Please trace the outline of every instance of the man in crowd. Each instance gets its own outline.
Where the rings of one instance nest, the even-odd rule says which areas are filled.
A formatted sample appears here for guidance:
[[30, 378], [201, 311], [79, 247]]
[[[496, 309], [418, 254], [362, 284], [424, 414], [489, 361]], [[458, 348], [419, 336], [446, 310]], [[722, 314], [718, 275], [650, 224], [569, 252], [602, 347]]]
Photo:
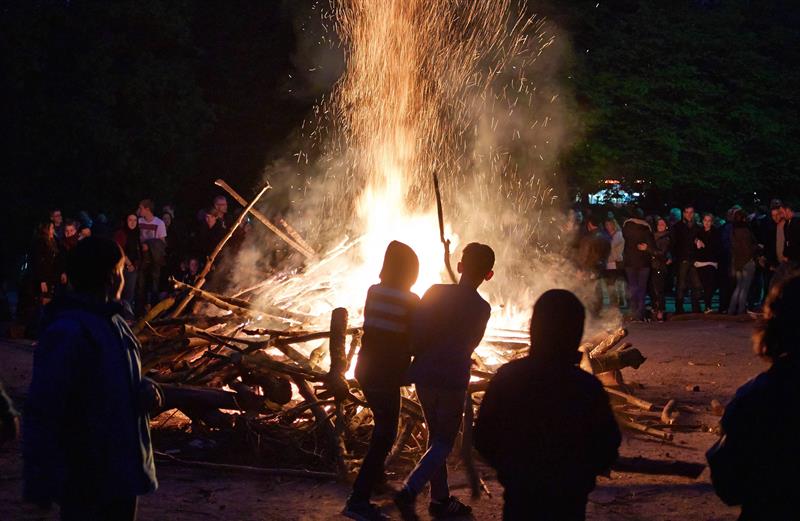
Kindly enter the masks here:
[[502, 366], [491, 382], [482, 402], [475, 428], [475, 447], [496, 470], [504, 491], [503, 520], [508, 521], [546, 520], [579, 521], [584, 520], [588, 493], [594, 488], [597, 475], [607, 472], [617, 457], [621, 436], [606, 393], [597, 378], [579, 368], [580, 354], [578, 347], [583, 335], [585, 310], [575, 295], [565, 290], [550, 290], [542, 295], [534, 307], [530, 328], [531, 344], [529, 355]]
[[598, 217], [591, 215], [586, 220], [586, 233], [581, 236], [578, 247], [576, 263], [582, 274], [590, 280], [595, 286], [595, 296], [590, 309], [594, 315], [598, 315], [602, 309], [603, 303], [602, 289], [599, 283], [600, 274], [604, 271], [611, 249], [611, 242], [606, 234], [600, 229]]
[[675, 308], [675, 314], [684, 313], [684, 299], [687, 289], [691, 288], [691, 304], [693, 313], [699, 313], [702, 287], [696, 268], [694, 267], [695, 255], [695, 239], [698, 228], [695, 219], [695, 213], [693, 205], [686, 205], [683, 211], [683, 219], [672, 227], [672, 242], [674, 263], [677, 264], [678, 275]]
[[223, 229], [227, 229], [230, 224], [227, 219], [228, 209], [228, 203], [226, 197], [219, 195], [214, 198], [213, 203], [213, 209], [212, 211], [216, 219], [217, 225]]
[[791, 204], [787, 202], [782, 202], [780, 210], [781, 221], [777, 224], [776, 233], [776, 255], [778, 259], [778, 264], [775, 269], [772, 279], [772, 285], [782, 282], [798, 272], [800, 269], [800, 217], [796, 217]]
[[652, 230], [644, 217], [643, 211], [638, 208], [631, 213], [631, 217], [624, 222], [622, 230], [625, 243], [623, 259], [628, 285], [631, 320], [644, 321], [645, 317], [645, 302], [651, 265], [651, 254], [655, 251], [655, 247]]
[[140, 344], [120, 314], [122, 306], [117, 303], [123, 288], [124, 255], [117, 244], [108, 239], [86, 238], [76, 248], [67, 269], [74, 292], [56, 298], [45, 312], [43, 333], [35, 350], [32, 379], [26, 403], [23, 427], [24, 498], [44, 508], [55, 502], [60, 505], [62, 520], [99, 520], [130, 521], [135, 519], [137, 496], [153, 491], [157, 486], [150, 435], [148, 412], [162, 403], [162, 396], [156, 385], [141, 376]]
[[61, 240], [64, 235], [64, 225], [62, 213], [60, 209], [53, 209], [50, 213], [50, 220], [54, 226], [54, 231], [56, 240]]
[[137, 213], [139, 217], [140, 238], [142, 246], [142, 264], [140, 269], [138, 282], [139, 288], [137, 296], [137, 314], [141, 314], [147, 306], [152, 304], [159, 292], [160, 270], [166, 263], [166, 247], [167, 231], [164, 222], [153, 214], [154, 203], [149, 199], [144, 199], [139, 204]]
[[412, 322], [411, 339], [414, 358], [409, 371], [411, 381], [415, 383], [416, 389], [429, 431], [428, 449], [407, 479], [402, 489], [394, 499], [405, 521], [416, 520], [415, 499], [429, 481], [431, 486], [430, 514], [437, 518], [464, 516], [471, 514], [471, 509], [449, 494], [446, 463], [461, 425], [471, 366], [471, 355], [482, 339], [491, 311], [490, 305], [478, 294], [477, 289], [482, 283], [492, 278], [495, 255], [490, 246], [472, 242], [465, 247], [457, 268], [461, 276], [458, 284], [440, 284], [432, 286], [423, 297]]

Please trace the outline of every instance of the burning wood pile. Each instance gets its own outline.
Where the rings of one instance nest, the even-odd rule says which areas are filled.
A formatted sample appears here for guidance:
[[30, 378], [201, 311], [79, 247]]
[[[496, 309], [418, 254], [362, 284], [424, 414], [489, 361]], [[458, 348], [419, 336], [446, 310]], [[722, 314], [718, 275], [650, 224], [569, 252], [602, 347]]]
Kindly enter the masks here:
[[[368, 446], [372, 417], [356, 380], [351, 377], [363, 330], [342, 307], [331, 310], [328, 330], [310, 328], [320, 319], [275, 306], [259, 306], [247, 297], [255, 293], [245, 290], [232, 297], [201, 289], [220, 251], [266, 188], [245, 209], [233, 227], [210, 256], [195, 285], [173, 281], [183, 297], [168, 299], [152, 309], [134, 328], [143, 345], [142, 356], [143, 371], [164, 388], [164, 403], [155, 424], [162, 425], [178, 411], [189, 421], [193, 432], [231, 432], [248, 441], [251, 450], [239, 455], [238, 461], [258, 462], [262, 472], [346, 479]], [[622, 427], [663, 440], [672, 440], [668, 427], [676, 419], [672, 400], [659, 412], [654, 405], [629, 394], [619, 371], [626, 367], [637, 368], [646, 360], [639, 351], [624, 341], [626, 329], [601, 332], [582, 343], [583, 368], [602, 378]], [[481, 481], [472, 464], [471, 431], [473, 416], [499, 363], [486, 363], [486, 353], [501, 363], [527, 355], [527, 331], [490, 330], [475, 354], [460, 451], [474, 492], [481, 490]], [[399, 436], [388, 460], [390, 465], [413, 465], [425, 449], [426, 432], [421, 408], [411, 387], [403, 390]], [[296, 249], [305, 242], [295, 233], [284, 230]], [[282, 328], [261, 328], [266, 316], [271, 324], [283, 324]], [[207, 305], [189, 307], [194, 298]], [[217, 184], [234, 194], [230, 187], [220, 180]]]

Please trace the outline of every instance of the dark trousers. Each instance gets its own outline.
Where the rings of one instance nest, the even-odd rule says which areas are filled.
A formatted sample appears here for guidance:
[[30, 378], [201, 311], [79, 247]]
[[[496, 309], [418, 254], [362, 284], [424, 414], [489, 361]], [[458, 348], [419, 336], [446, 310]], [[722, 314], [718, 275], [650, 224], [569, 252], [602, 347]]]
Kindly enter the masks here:
[[129, 496], [104, 501], [94, 502], [90, 500], [83, 501], [71, 499], [63, 502], [60, 509], [60, 516], [62, 521], [133, 521], [136, 519], [137, 501], [137, 496]]
[[355, 480], [351, 497], [351, 501], [369, 501], [373, 487], [380, 482], [384, 472], [384, 463], [391, 450], [397, 435], [400, 407], [400, 389], [373, 389], [363, 388], [363, 392], [374, 417], [374, 426], [368, 450], [358, 474]]
[[651, 298], [655, 312], [665, 312], [666, 304], [666, 287], [668, 275], [666, 268], [654, 268], [651, 272], [650, 280]]
[[564, 496], [554, 495], [540, 496], [536, 494], [532, 494], [528, 491], [521, 491], [517, 492], [506, 489], [504, 495], [503, 521], [584, 521], [587, 501], [587, 495]]
[[629, 291], [629, 304], [632, 317], [637, 320], [644, 320], [645, 300], [647, 289], [647, 285], [651, 268], [646, 268], [626, 268], [626, 272]]
[[684, 299], [687, 289], [691, 289], [692, 312], [700, 313], [700, 295], [702, 292], [702, 286], [696, 269], [691, 261], [682, 260], [678, 268], [678, 277], [676, 297], [676, 313], [680, 313], [684, 312]]
[[735, 276], [730, 262], [720, 262], [717, 272], [717, 286], [719, 290], [719, 294], [720, 304], [719, 309], [721, 312], [729, 308], [731, 300], [736, 284]]
[[705, 309], [708, 310], [712, 309], [712, 302], [713, 296], [716, 290], [717, 274], [717, 269], [712, 266], [704, 266], [696, 269], [703, 288], [703, 292], [705, 305]]
[[427, 450], [407, 479], [405, 485], [412, 494], [417, 495], [422, 491], [426, 483], [430, 482], [431, 488], [431, 499], [437, 501], [446, 500], [449, 496], [446, 461], [453, 447], [455, 439], [461, 426], [465, 401], [465, 390], [441, 389], [416, 386], [417, 393], [422, 407], [426, 423], [429, 428]]

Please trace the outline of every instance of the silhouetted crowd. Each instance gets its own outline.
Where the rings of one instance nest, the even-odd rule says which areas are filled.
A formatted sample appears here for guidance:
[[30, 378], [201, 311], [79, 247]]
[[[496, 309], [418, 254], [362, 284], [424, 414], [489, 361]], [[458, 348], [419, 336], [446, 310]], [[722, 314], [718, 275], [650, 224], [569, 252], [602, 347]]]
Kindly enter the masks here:
[[[202, 270], [209, 255], [228, 232], [233, 222], [226, 197], [218, 196], [213, 199], [211, 206], [186, 219], [176, 219], [174, 206], [166, 205], [158, 212], [152, 200], [148, 199], [140, 201], [136, 209], [120, 219], [115, 227], [102, 212], [93, 218], [85, 211], [79, 212], [77, 218], [65, 218], [59, 208], [49, 212], [49, 218], [38, 226], [31, 245], [22, 277], [17, 314], [18, 320], [28, 326], [28, 335], [34, 336], [43, 305], [68, 290], [70, 283], [66, 268], [70, 257], [78, 244], [89, 237], [110, 238], [121, 247], [125, 257], [125, 285], [121, 301], [126, 304], [126, 316], [130, 319], [141, 316], [155, 304], [176, 292], [170, 279], [193, 285]], [[226, 245], [225, 254], [234, 255], [251, 229], [249, 220], [245, 219]]]
[[[664, 320], [670, 311], [677, 314], [686, 313], [685, 302], [689, 296], [691, 313], [721, 313], [735, 315], [747, 312], [760, 312], [764, 298], [773, 285], [800, 271], [800, 216], [795, 215], [791, 204], [776, 199], [771, 201], [768, 211], [747, 212], [739, 206], [731, 207], [723, 217], [697, 212], [691, 204], [681, 209], [673, 208], [667, 216], [655, 215], [647, 216], [638, 208], [616, 209], [606, 212], [590, 209], [586, 216], [579, 210], [572, 210], [565, 232], [573, 235], [565, 252], [587, 278], [598, 280], [597, 293], [591, 311], [598, 314], [604, 305], [624, 308], [629, 321]], [[674, 295], [674, 309], [667, 310], [667, 295]]]

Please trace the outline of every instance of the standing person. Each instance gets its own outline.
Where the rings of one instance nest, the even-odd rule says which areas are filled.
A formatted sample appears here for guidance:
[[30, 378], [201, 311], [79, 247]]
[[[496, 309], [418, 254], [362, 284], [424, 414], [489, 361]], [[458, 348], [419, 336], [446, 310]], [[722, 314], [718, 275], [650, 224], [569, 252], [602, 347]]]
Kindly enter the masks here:
[[355, 371], [355, 375], [373, 414], [374, 426], [368, 450], [355, 481], [343, 513], [347, 517], [361, 521], [380, 521], [388, 519], [370, 500], [372, 489], [383, 479], [384, 463], [394, 443], [397, 433], [401, 397], [400, 390], [411, 360], [411, 350], [409, 335], [412, 314], [419, 303], [419, 297], [410, 291], [419, 273], [419, 261], [414, 251], [404, 243], [392, 241], [386, 251], [380, 277], [381, 282], [369, 288], [364, 309], [364, 333]]
[[771, 364], [769, 368], [738, 389], [734, 398], [727, 406], [721, 422], [723, 437], [707, 453], [713, 485], [718, 496], [728, 505], [742, 505], [740, 521], [761, 520], [788, 520], [797, 518], [796, 498], [800, 450], [797, 440], [797, 433], [800, 428], [800, 414], [797, 405], [800, 400], [800, 292], [800, 278], [794, 277], [772, 288], [765, 304], [764, 319], [757, 327], [754, 343], [756, 353]]
[[49, 217], [54, 226], [54, 232], [56, 240], [59, 241], [63, 238], [64, 232], [64, 222], [62, 213], [60, 209], [57, 208], [50, 211]]
[[60, 276], [58, 269], [59, 252], [55, 240], [53, 223], [48, 220], [38, 226], [32, 242], [29, 259], [29, 264], [22, 287], [18, 316], [26, 326], [26, 335], [31, 338], [35, 337], [38, 331], [38, 320], [42, 307], [53, 298]]
[[672, 250], [673, 261], [677, 266], [677, 284], [675, 309], [675, 314], [680, 314], [684, 312], [684, 299], [687, 289], [691, 289], [691, 304], [693, 313], [700, 313], [700, 302], [702, 287], [697, 271], [694, 264], [696, 249], [694, 241], [698, 228], [695, 222], [695, 213], [693, 205], [686, 205], [683, 212], [683, 219], [672, 227]]
[[133, 214], [129, 214], [126, 218], [121, 228], [114, 233], [114, 240], [122, 249], [125, 256], [125, 268], [123, 273], [125, 281], [122, 295], [122, 299], [135, 310], [135, 302], [138, 272], [142, 257], [140, 240], [141, 234], [139, 227], [137, 215]]
[[651, 264], [651, 295], [656, 319], [660, 322], [664, 320], [664, 316], [666, 312], [666, 288], [668, 277], [668, 268], [672, 264], [671, 253], [671, 236], [665, 219], [658, 217], [656, 219], [656, 230], [654, 234], [654, 249], [652, 253]]
[[728, 310], [729, 315], [744, 314], [747, 310], [747, 299], [756, 268], [755, 260], [758, 248], [755, 238], [746, 221], [746, 215], [743, 210], [739, 209], [734, 212], [732, 221], [731, 244], [732, 255], [731, 260], [731, 267], [736, 284], [731, 299]]
[[602, 280], [609, 298], [609, 304], [613, 307], [623, 307], [627, 305], [625, 299], [625, 274], [623, 264], [623, 255], [625, 243], [621, 227], [613, 216], [609, 216], [604, 222], [604, 228], [606, 233], [609, 238], [611, 247]]
[[76, 249], [67, 270], [75, 293], [58, 297], [46, 311], [44, 332], [35, 351], [32, 380], [26, 402], [23, 426], [24, 492], [26, 500], [42, 506], [55, 502], [61, 506], [61, 520], [101, 520], [127, 521], [135, 519], [137, 496], [153, 491], [157, 486], [147, 411], [159, 401], [160, 394], [154, 384], [141, 376], [140, 343], [119, 314], [121, 307], [115, 302], [122, 292], [124, 257], [119, 245], [108, 239], [86, 238]]
[[430, 515], [441, 518], [470, 515], [472, 509], [450, 495], [447, 479], [446, 460], [452, 449], [461, 424], [470, 372], [472, 353], [482, 339], [491, 311], [490, 305], [478, 294], [477, 289], [482, 283], [492, 278], [495, 255], [490, 246], [471, 242], [464, 249], [457, 270], [462, 275], [458, 284], [432, 286], [425, 294], [414, 317], [412, 325], [412, 347], [414, 358], [409, 371], [410, 379], [414, 382], [429, 432], [428, 449], [406, 480], [402, 489], [395, 497], [395, 503], [406, 521], [418, 519], [415, 510], [416, 497], [429, 481], [431, 485]]
[[591, 311], [595, 316], [599, 315], [603, 305], [603, 299], [602, 290], [598, 279], [605, 268], [611, 249], [611, 243], [604, 231], [600, 229], [598, 220], [593, 214], [586, 219], [586, 227], [587, 233], [581, 237], [578, 249], [576, 262], [581, 274], [588, 279], [589, 283], [595, 286], [595, 299], [591, 306]]
[[717, 272], [719, 265], [721, 242], [719, 230], [714, 227], [714, 216], [710, 213], [704, 213], [702, 221], [702, 228], [697, 231], [694, 242], [696, 250], [694, 264], [702, 285], [705, 304], [705, 313], [713, 312], [712, 304], [713, 296], [716, 291]]
[[166, 245], [167, 233], [165, 223], [153, 214], [153, 202], [149, 199], [145, 199], [140, 202], [138, 210], [142, 260], [138, 276], [137, 307], [137, 315], [141, 315], [148, 306], [153, 304], [159, 293], [160, 272], [166, 261]]
[[617, 457], [621, 436], [606, 393], [597, 378], [579, 368], [580, 355], [578, 348], [583, 334], [585, 314], [582, 304], [571, 292], [559, 289], [546, 291], [535, 304], [530, 326], [531, 348], [527, 357], [518, 359], [502, 366], [490, 383], [482, 402], [475, 428], [475, 447], [495, 470], [504, 489], [503, 520], [508, 521], [548, 520], [569, 521], [584, 521], [588, 494], [594, 489], [597, 475], [607, 472]]
[[784, 202], [781, 205], [782, 223], [778, 225], [779, 231], [783, 232], [783, 247], [779, 257], [779, 263], [775, 270], [773, 278], [773, 284], [778, 283], [796, 274], [800, 271], [800, 218], [795, 216], [791, 204]]
[[632, 217], [625, 221], [623, 225], [623, 235], [625, 240], [624, 257], [624, 263], [629, 290], [630, 316], [632, 320], [641, 321], [645, 320], [645, 300], [650, 272], [651, 260], [651, 254], [654, 250], [653, 236], [649, 224], [644, 219], [641, 209], [635, 209]]
[[0, 384], [0, 448], [6, 442], [11, 441], [17, 438], [19, 429], [19, 414], [15, 408], [12, 401], [5, 391], [1, 381]]

